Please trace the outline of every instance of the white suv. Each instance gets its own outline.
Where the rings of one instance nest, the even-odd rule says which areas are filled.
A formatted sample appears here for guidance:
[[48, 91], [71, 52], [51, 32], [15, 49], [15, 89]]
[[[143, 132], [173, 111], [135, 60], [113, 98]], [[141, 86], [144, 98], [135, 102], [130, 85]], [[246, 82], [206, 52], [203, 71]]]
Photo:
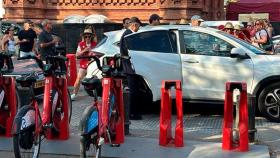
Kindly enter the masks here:
[[[191, 101], [216, 102], [224, 102], [225, 82], [230, 81], [244, 81], [247, 83], [248, 93], [256, 95], [258, 108], [263, 115], [268, 119], [272, 121], [280, 122], [280, 56], [276, 55], [267, 55], [261, 50], [247, 43], [216, 29], [178, 25], [165, 25], [167, 26], [143, 27], [136, 33], [130, 34], [125, 38], [136, 73], [139, 77], [139, 81], [142, 85], [144, 94], [149, 97], [154, 101], [160, 100], [161, 80], [181, 80], [183, 89], [183, 99]], [[118, 44], [123, 30], [119, 31], [105, 33], [105, 39], [92, 51], [102, 52], [109, 56], [119, 52]], [[93, 63], [89, 68], [87, 77], [91, 77], [95, 65]]]

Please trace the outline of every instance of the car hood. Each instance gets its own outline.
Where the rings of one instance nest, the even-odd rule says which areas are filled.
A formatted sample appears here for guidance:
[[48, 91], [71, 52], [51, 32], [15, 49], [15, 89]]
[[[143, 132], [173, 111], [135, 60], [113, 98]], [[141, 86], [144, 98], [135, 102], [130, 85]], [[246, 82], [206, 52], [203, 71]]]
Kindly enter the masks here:
[[266, 57], [269, 61], [274, 63], [275, 64], [280, 65], [280, 55], [267, 55]]
[[23, 75], [27, 75], [31, 73], [32, 72], [36, 72], [36, 76], [38, 80], [42, 80], [44, 79], [44, 75], [42, 71], [38, 66], [36, 62], [30, 59], [31, 60], [18, 60], [15, 58], [11, 59], [13, 60], [14, 70], [11, 74], [14, 75], [18, 76]]

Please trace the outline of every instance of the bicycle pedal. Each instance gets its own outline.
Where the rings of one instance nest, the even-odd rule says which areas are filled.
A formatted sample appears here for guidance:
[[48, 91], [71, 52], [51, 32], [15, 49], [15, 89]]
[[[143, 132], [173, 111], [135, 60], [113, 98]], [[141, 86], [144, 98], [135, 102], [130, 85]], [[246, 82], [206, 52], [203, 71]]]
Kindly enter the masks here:
[[120, 147], [120, 144], [112, 144], [109, 146], [114, 147]]

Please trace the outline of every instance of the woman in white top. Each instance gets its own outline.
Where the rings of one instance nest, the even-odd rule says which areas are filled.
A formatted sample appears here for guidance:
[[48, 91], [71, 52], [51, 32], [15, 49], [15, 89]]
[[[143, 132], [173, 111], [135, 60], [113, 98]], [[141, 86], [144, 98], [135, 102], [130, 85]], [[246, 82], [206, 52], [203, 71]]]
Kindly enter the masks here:
[[16, 43], [14, 37], [14, 29], [13, 27], [9, 27], [6, 32], [2, 40], [2, 51], [3, 51], [9, 54], [14, 55], [16, 50], [15, 47]]
[[254, 44], [258, 46], [264, 50], [270, 53], [271, 52], [273, 51], [273, 46], [271, 42], [271, 40], [268, 33], [266, 29], [265, 30], [264, 21], [262, 20], [256, 20], [255, 25], [256, 31], [257, 31], [255, 35], [255, 36], [252, 41], [253, 43]]

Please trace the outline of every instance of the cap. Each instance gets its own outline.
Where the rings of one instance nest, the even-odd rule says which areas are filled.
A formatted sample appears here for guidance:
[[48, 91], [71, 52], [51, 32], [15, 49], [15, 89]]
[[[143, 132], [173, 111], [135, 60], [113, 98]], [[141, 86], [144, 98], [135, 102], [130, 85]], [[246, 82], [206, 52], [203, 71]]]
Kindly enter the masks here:
[[250, 21], [247, 23], [247, 27], [248, 25], [253, 26], [254, 25], [252, 21]]
[[237, 24], [234, 26], [235, 31], [236, 30], [240, 30], [239, 31], [241, 30], [241, 26]]
[[203, 22], [204, 20], [200, 17], [202, 16], [196, 15], [195, 15], [191, 17], [191, 20], [197, 20]]
[[226, 23], [224, 28], [227, 29], [234, 29], [233, 24], [230, 22], [228, 22]]
[[164, 19], [157, 14], [152, 14], [149, 19], [149, 22], [151, 22], [155, 20], [160, 20]]
[[93, 34], [92, 30], [90, 29], [85, 29], [83, 33], [84, 34]]
[[23, 24], [24, 23], [32, 24], [33, 22], [31, 20], [27, 19], [28, 20], [24, 20]]
[[131, 17], [129, 21], [129, 23], [137, 23], [141, 25], [142, 24], [140, 20], [138, 19], [140, 18], [135, 17]]

